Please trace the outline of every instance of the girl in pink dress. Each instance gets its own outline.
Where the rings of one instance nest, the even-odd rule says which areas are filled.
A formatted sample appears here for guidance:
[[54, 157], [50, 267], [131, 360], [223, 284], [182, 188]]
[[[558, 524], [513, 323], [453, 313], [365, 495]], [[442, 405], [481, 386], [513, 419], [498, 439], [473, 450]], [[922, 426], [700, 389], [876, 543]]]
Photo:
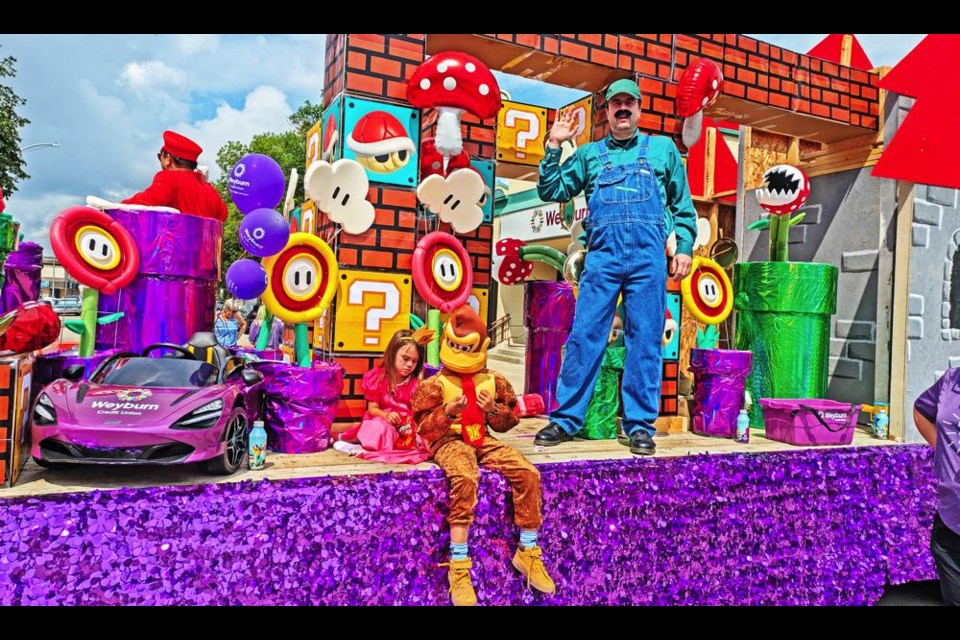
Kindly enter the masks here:
[[[336, 450], [368, 460], [396, 464], [416, 464], [429, 459], [430, 454], [417, 435], [411, 419], [410, 402], [412, 395], [418, 384], [423, 362], [423, 347], [417, 342], [422, 337], [409, 330], [400, 330], [392, 337], [379, 366], [367, 372], [362, 379], [362, 388], [368, 404], [367, 410], [359, 427], [344, 433], [334, 445]], [[347, 442], [355, 438], [360, 441], [358, 445]]]

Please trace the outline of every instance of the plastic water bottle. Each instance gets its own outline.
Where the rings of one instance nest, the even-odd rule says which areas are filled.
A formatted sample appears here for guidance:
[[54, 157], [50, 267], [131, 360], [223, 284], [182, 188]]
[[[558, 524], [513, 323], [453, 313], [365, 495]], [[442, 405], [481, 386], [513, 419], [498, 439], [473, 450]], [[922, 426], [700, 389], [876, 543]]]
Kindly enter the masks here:
[[749, 421], [749, 415], [747, 409], [741, 409], [737, 418], [736, 427], [736, 432], [735, 441], [739, 443], [749, 443], [750, 436]]
[[874, 416], [873, 425], [874, 436], [877, 438], [886, 440], [889, 436], [889, 415], [885, 406], [880, 406]]
[[251, 470], [262, 469], [265, 465], [267, 446], [267, 437], [263, 420], [256, 420], [254, 424], [249, 436], [249, 442], [248, 463]]

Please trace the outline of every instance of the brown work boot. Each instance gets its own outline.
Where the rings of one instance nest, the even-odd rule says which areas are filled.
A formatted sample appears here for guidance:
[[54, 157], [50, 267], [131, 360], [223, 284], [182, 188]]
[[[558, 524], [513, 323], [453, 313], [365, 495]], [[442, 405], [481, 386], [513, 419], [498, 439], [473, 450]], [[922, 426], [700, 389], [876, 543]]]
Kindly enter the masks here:
[[547, 572], [541, 558], [543, 550], [538, 546], [529, 549], [519, 548], [513, 558], [512, 563], [515, 568], [527, 578], [527, 588], [532, 587], [544, 593], [551, 594], [556, 593], [556, 585]]
[[449, 566], [448, 576], [449, 586], [452, 602], [454, 606], [474, 606], [478, 603], [472, 583], [469, 571], [472, 566], [472, 561], [468, 558], [460, 560], [455, 560], [451, 559], [449, 563], [444, 563], [439, 566]]

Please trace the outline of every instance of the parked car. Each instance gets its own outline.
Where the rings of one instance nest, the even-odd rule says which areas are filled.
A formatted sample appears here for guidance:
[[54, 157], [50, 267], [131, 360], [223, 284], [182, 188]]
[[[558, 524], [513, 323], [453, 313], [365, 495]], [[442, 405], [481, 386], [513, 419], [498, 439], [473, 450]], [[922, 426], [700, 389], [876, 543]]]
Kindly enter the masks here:
[[212, 332], [197, 332], [186, 345], [156, 344], [148, 346], [141, 355], [125, 352], [108, 357], [84, 382], [82, 364], [67, 369], [66, 376], [47, 385], [38, 395], [31, 412], [32, 457], [40, 465], [51, 469], [77, 463], [164, 465], [201, 462], [206, 473], [226, 476], [238, 470], [247, 456], [248, 426], [260, 416], [262, 376], [220, 345]]
[[53, 300], [53, 308], [59, 312], [66, 313], [80, 312], [82, 308], [81, 298], [77, 296], [66, 296], [65, 297]]

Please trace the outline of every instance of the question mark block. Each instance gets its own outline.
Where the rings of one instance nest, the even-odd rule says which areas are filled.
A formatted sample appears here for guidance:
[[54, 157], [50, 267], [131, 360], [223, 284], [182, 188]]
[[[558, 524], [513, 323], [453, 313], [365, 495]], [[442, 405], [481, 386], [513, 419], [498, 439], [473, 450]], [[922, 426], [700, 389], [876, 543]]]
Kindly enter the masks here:
[[408, 274], [388, 273], [369, 271], [341, 270], [335, 313], [333, 349], [339, 352], [383, 352], [396, 331], [410, 327], [409, 313], [412, 301], [412, 277]]
[[[467, 300], [467, 304], [477, 312], [482, 321], [487, 322], [489, 290], [484, 288], [473, 287]], [[441, 314], [441, 322], [444, 323], [448, 320], [450, 314]]]
[[544, 137], [547, 132], [547, 110], [541, 107], [508, 101], [504, 101], [501, 109], [498, 114], [497, 129], [497, 159], [501, 161], [529, 165], [538, 165], [545, 155]]
[[576, 134], [573, 140], [578, 148], [591, 141], [592, 133], [592, 122], [593, 112], [592, 108], [593, 96], [589, 95], [558, 110], [558, 118], [561, 111], [572, 111], [576, 124]]

